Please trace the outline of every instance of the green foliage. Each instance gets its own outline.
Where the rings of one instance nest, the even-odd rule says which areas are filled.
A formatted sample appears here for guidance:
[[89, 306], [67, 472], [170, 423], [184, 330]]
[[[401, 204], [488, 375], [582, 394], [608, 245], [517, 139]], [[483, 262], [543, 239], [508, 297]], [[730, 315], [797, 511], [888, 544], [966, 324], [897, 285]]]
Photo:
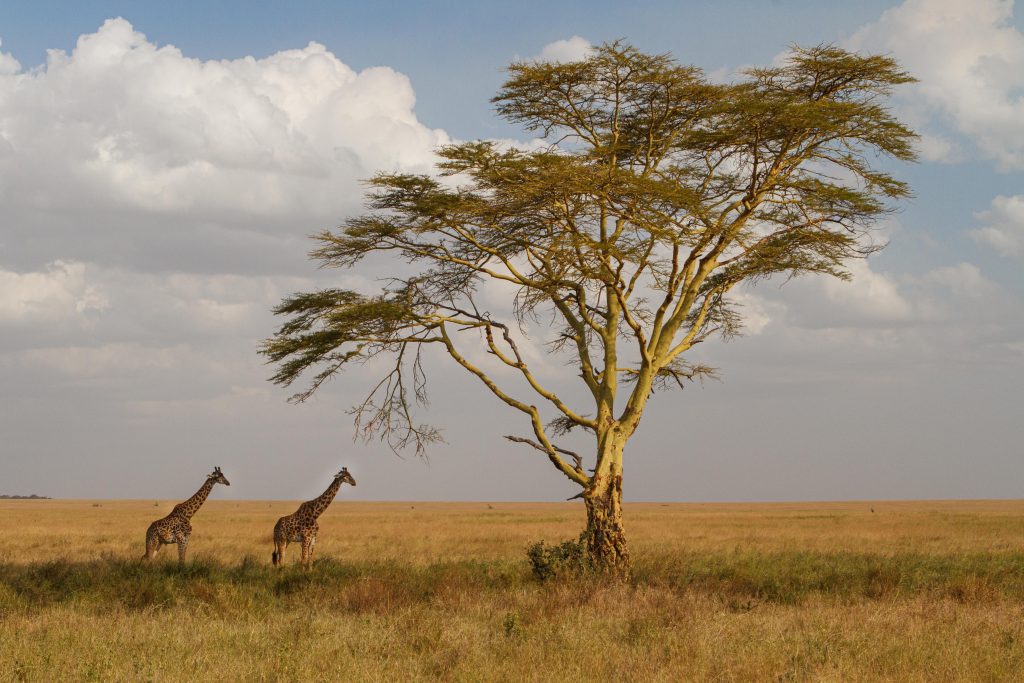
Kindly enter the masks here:
[[[287, 387], [311, 370], [312, 384], [294, 398], [305, 400], [321, 383], [354, 364], [387, 355], [392, 368], [353, 411], [363, 436], [377, 434], [396, 450], [412, 445], [420, 453], [441, 435], [435, 428], [414, 422], [414, 408], [427, 402], [421, 348], [433, 344], [504, 403], [527, 418], [532, 438], [510, 437], [539, 451], [591, 501], [607, 498], [609, 482], [621, 482], [623, 453], [653, 392], [716, 376], [713, 368], [688, 361], [687, 352], [707, 339], [739, 334], [743, 319], [729, 295], [740, 284], [811, 274], [848, 278], [847, 264], [881, 248], [872, 238], [871, 226], [911, 192], [906, 184], [876, 167], [879, 159], [913, 160], [915, 134], [891, 114], [884, 103], [895, 87], [914, 80], [887, 56], [854, 54], [833, 46], [794, 47], [780, 65], [746, 70], [735, 83], [712, 83], [699, 68], [679, 64], [670, 55], [647, 55], [620, 41], [600, 46], [581, 62], [516, 62], [493, 101], [500, 116], [542, 136], [547, 145], [529, 149], [505, 148], [486, 140], [454, 144], [438, 149], [440, 176], [380, 173], [369, 182], [368, 212], [318, 235], [312, 257], [327, 267], [351, 267], [367, 258], [388, 259], [391, 276], [373, 295], [333, 289], [293, 295], [274, 310], [287, 318], [261, 351], [278, 369], [272, 380]], [[583, 381], [583, 407], [573, 406], [536, 375], [518, 345], [532, 321], [545, 321], [532, 346], [563, 356], [567, 378]], [[539, 577], [576, 562], [571, 543], [548, 548], [540, 544], [530, 556]], [[552, 441], [578, 427], [594, 437], [594, 463]], [[483, 285], [508, 294], [507, 306], [496, 305], [477, 296]]]
[[[890, 202], [910, 195], [906, 184], [871, 165], [879, 156], [912, 161], [914, 133], [888, 112], [883, 102], [896, 86], [913, 81], [890, 57], [854, 54], [833, 46], [793, 47], [781, 66], [748, 69], [735, 84], [711, 83], [697, 67], [681, 65], [668, 55], [647, 55], [620, 41], [602, 46], [579, 62], [517, 62], [493, 101], [499, 115], [543, 136], [550, 145], [535, 150], [505, 149], [483, 140], [441, 147], [439, 169], [451, 182], [423, 175], [379, 174], [370, 181], [369, 213], [347, 219], [339, 230], [322, 232], [312, 256], [327, 267], [350, 267], [373, 254], [409, 263], [375, 295], [335, 289], [292, 295], [274, 310], [288, 319], [261, 350], [278, 367], [272, 381], [289, 386], [308, 370], [316, 370], [309, 388], [294, 397], [301, 401], [346, 366], [386, 353], [395, 358], [395, 369], [354, 412], [367, 433], [380, 431], [394, 448], [437, 440], [437, 432], [412, 423], [410, 405], [425, 400], [423, 374], [401, 371], [402, 363], [415, 363], [407, 347], [436, 343], [507, 404], [529, 415], [539, 445], [562, 472], [585, 487], [588, 478], [566, 465], [543, 431], [534, 406], [507, 394], [486, 371], [467, 362], [464, 347], [482, 345], [497, 359], [520, 372], [561, 419], [588, 428], [596, 426], [536, 382], [509, 331], [532, 315], [551, 317], [557, 322], [550, 349], [567, 355], [596, 401], [594, 415], [613, 409], [618, 374], [634, 381], [620, 423], [634, 424], [654, 382], [666, 388], [694, 378], [681, 354], [713, 334], [737, 334], [742, 322], [726, 294], [739, 283], [811, 273], [848, 277], [844, 263], [879, 249], [867, 232], [872, 222], [892, 209]], [[477, 305], [475, 291], [486, 280], [512, 285], [513, 321]], [[620, 361], [610, 373], [602, 366], [613, 357]], [[632, 345], [622, 353], [616, 348], [624, 339]]]
[[[367, 297], [351, 291], [328, 289], [310, 293], [300, 293], [286, 299], [273, 310], [275, 314], [293, 316], [280, 329], [278, 335], [264, 345], [262, 351], [271, 361], [280, 363], [279, 371], [272, 378], [275, 382], [289, 384], [310, 366], [328, 362], [331, 372], [321, 373], [314, 382], [314, 387], [351, 361], [363, 360], [388, 347], [391, 340], [401, 335], [403, 327], [416, 317], [407, 304], [398, 297]], [[345, 351], [338, 350], [346, 343], [354, 343], [354, 347]], [[309, 396], [306, 392], [297, 398]]]
[[543, 541], [539, 541], [527, 547], [526, 553], [533, 574], [539, 581], [544, 582], [553, 579], [569, 579], [578, 578], [579, 574], [591, 572], [594, 568], [592, 559], [588, 552], [585, 532], [576, 540], [566, 540], [556, 545], [548, 545]]

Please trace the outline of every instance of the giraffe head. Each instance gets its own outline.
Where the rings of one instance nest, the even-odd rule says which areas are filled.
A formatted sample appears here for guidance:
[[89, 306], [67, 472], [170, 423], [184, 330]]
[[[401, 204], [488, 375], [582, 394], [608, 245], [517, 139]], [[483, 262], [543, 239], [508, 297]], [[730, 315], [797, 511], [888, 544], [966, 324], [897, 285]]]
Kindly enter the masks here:
[[343, 467], [339, 473], [334, 476], [336, 480], [340, 479], [342, 483], [347, 483], [352, 486], [356, 486], [356, 482], [352, 476], [351, 476], [346, 467]]
[[223, 474], [220, 467], [216, 467], [212, 473], [208, 475], [208, 479], [213, 480], [213, 483], [219, 483], [230, 487], [230, 483]]

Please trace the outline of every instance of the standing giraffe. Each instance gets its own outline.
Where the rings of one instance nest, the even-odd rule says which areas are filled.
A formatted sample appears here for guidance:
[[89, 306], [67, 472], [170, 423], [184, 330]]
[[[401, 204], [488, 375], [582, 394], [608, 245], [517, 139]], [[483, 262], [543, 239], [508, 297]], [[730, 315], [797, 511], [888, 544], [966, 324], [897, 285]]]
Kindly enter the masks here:
[[284, 566], [285, 550], [290, 542], [302, 542], [301, 562], [308, 567], [312, 564], [314, 548], [319, 527], [317, 520], [333, 500], [342, 483], [347, 483], [355, 487], [356, 483], [346, 468], [342, 468], [325, 491], [318, 497], [301, 504], [295, 513], [279, 519], [274, 528], [274, 537], [275, 549], [272, 555], [273, 565]]
[[146, 552], [142, 560], [151, 560], [162, 545], [176, 543], [178, 547], [179, 561], [183, 563], [192, 529], [190, 519], [206, 500], [214, 485], [218, 483], [229, 486], [230, 484], [221, 471], [220, 467], [216, 467], [196, 493], [187, 500], [175, 506], [169, 515], [152, 523], [147, 530], [146, 539]]

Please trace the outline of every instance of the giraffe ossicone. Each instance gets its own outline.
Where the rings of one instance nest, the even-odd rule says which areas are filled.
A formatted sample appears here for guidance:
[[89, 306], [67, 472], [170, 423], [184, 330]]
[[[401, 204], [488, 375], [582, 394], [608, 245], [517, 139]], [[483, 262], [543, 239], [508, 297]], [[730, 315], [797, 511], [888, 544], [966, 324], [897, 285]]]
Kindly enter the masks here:
[[220, 467], [216, 467], [212, 473], [207, 476], [205, 482], [193, 496], [174, 507], [169, 515], [151, 523], [146, 534], [146, 550], [143, 560], [152, 560], [162, 545], [174, 544], [178, 546], [179, 561], [184, 562], [187, 549], [192, 530], [190, 519], [206, 500], [215, 484], [231, 485], [223, 474]]
[[277, 566], [283, 566], [287, 546], [292, 542], [301, 543], [302, 552], [301, 561], [307, 567], [312, 564], [315, 543], [319, 527], [317, 519], [327, 508], [333, 500], [341, 485], [347, 483], [354, 487], [357, 483], [344, 466], [335, 476], [331, 483], [321, 495], [314, 499], [302, 503], [294, 514], [279, 518], [274, 528], [274, 539], [275, 549], [272, 554], [272, 563]]

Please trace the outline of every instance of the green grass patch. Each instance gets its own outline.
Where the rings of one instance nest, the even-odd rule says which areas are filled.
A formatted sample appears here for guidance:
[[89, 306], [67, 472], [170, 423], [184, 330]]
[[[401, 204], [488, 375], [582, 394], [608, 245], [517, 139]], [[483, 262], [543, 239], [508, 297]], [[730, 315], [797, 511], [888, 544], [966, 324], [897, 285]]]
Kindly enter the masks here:
[[949, 597], [961, 601], [1005, 598], [1024, 599], [1024, 553], [931, 554], [903, 553], [884, 555], [866, 553], [797, 551], [777, 552], [735, 552], [709, 555], [679, 554], [638, 564], [634, 572], [634, 581], [705, 593], [718, 593], [733, 599], [741, 598], [796, 605], [813, 595], [861, 599], [921, 596]]
[[[130, 611], [190, 607], [223, 614], [299, 607], [346, 613], [380, 613], [417, 605], [442, 604], [465, 594], [497, 593], [514, 589], [553, 590], [534, 579], [527, 561], [464, 561], [414, 565], [392, 561], [344, 563], [328, 558], [318, 560], [310, 570], [295, 565], [279, 570], [250, 556], [233, 565], [199, 558], [182, 566], [172, 561], [151, 564], [109, 557], [89, 562], [55, 561], [31, 564], [0, 564], [0, 613], [56, 605], [69, 605], [88, 610], [120, 609]], [[918, 596], [944, 597], [971, 602], [1004, 599], [1024, 599], [1024, 552], [953, 555], [735, 551], [716, 554], [688, 554], [636, 559], [630, 583], [638, 587], [651, 586], [718, 597], [742, 610], [760, 603], [798, 604], [813, 596], [850, 600], [872, 600]], [[577, 580], [583, 590], [599, 578], [582, 576]]]
[[341, 563], [327, 558], [317, 561], [310, 570], [297, 565], [278, 569], [248, 557], [233, 565], [198, 558], [183, 565], [172, 562], [145, 564], [139, 561], [107, 558], [89, 562], [55, 561], [22, 565], [0, 564], [0, 610], [70, 604], [81, 608], [139, 610], [148, 610], [182, 606], [199, 606], [221, 612], [284, 609], [299, 605], [348, 612], [374, 612], [432, 600], [456, 590], [484, 591], [524, 582], [527, 567], [504, 562], [457, 562], [415, 566], [392, 562], [370, 563]]

